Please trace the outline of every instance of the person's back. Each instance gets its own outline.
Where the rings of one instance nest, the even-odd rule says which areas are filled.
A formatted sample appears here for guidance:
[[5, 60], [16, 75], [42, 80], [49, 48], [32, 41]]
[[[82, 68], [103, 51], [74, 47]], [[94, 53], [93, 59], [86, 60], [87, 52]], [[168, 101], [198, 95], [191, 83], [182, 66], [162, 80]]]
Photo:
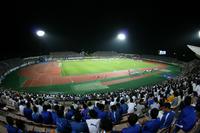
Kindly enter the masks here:
[[193, 127], [195, 124], [197, 120], [195, 111], [194, 107], [190, 106], [187, 106], [182, 109], [184, 110], [182, 110], [179, 118], [177, 124], [183, 127], [182, 129], [187, 132], [188, 131], [190, 131]]
[[64, 114], [62, 110], [58, 110], [57, 113], [58, 117], [56, 119], [56, 129], [58, 133], [69, 133], [71, 130], [70, 124], [67, 119], [64, 118], [63, 115]]
[[32, 120], [37, 123], [41, 123], [42, 121], [42, 116], [39, 114], [38, 109], [36, 106], [33, 107]]
[[26, 108], [24, 108], [23, 112], [25, 117], [29, 120], [32, 120], [32, 109], [30, 107], [30, 103], [28, 103], [26, 104]]
[[153, 108], [150, 113], [152, 119], [147, 121], [146, 123], [145, 121], [145, 123], [142, 130], [143, 132], [144, 133], [155, 133], [159, 130], [161, 123], [159, 118], [157, 118], [159, 110], [158, 112], [158, 109], [154, 108]]
[[164, 103], [164, 106], [161, 108], [163, 108], [163, 112], [164, 112], [162, 117], [161, 120], [161, 127], [159, 128], [167, 128], [171, 125], [173, 121], [175, 116], [175, 112], [171, 110], [171, 104], [169, 103]]
[[195, 111], [194, 107], [191, 106], [191, 97], [189, 96], [187, 96], [184, 101], [184, 103], [185, 107], [182, 110], [178, 119], [177, 118], [176, 129], [174, 130], [177, 130], [181, 129], [185, 131], [186, 132], [190, 131], [194, 126], [197, 120], [196, 112]]
[[6, 127], [4, 128], [6, 128], [8, 133], [17, 133], [18, 129], [12, 125], [14, 125], [14, 123], [13, 119], [9, 116], [8, 117], [7, 115], [6, 120], [8, 124], [4, 126]]
[[81, 119], [82, 121], [82, 117], [80, 113], [81, 112], [76, 112], [74, 117], [75, 121], [71, 121], [70, 123], [72, 131], [72, 133], [89, 132], [88, 131], [88, 127], [86, 123], [87, 122], [82, 122]]
[[52, 122], [52, 118], [51, 113], [47, 111], [47, 108], [45, 104], [43, 107], [42, 115], [41, 113], [42, 119], [44, 124], [51, 124]]
[[91, 110], [90, 109], [89, 114], [91, 118], [86, 120], [87, 125], [90, 133], [98, 133], [100, 129], [100, 119], [97, 118], [97, 114], [95, 110]]
[[136, 114], [132, 114], [128, 117], [128, 121], [130, 126], [128, 128], [124, 128], [122, 129], [122, 133], [140, 133], [141, 132], [141, 128], [139, 124], [136, 124], [137, 120], [138, 122], [138, 116]]

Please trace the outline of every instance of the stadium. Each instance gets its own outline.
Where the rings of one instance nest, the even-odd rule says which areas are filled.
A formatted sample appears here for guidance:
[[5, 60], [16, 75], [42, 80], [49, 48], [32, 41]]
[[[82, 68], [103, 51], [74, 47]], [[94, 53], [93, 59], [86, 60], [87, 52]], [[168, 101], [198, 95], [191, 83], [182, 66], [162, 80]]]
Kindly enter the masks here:
[[[7, 37], [2, 37], [2, 46], [0, 50], [0, 133], [200, 133], [200, 38], [200, 29], [199, 8], [197, 3], [188, 3], [184, 5], [167, 3], [162, 4], [155, 2], [144, 2], [140, 5], [126, 2], [109, 1], [105, 3], [85, 2], [81, 3], [77, 2], [44, 2], [31, 1], [25, 2], [19, 1], [15, 3], [14, 12], [8, 11], [16, 16], [8, 15], [12, 20], [4, 19], [7, 25], [2, 25], [6, 30], [1, 32]], [[184, 10], [191, 6], [192, 10]], [[11, 27], [12, 31], [7, 29]]]
[[[174, 78], [180, 74], [180, 70], [181, 66], [178, 64], [165, 62], [161, 60], [153, 60], [135, 56], [133, 55], [119, 54], [116, 52], [101, 52], [92, 53], [93, 56], [89, 56], [83, 57], [79, 56], [79, 53], [71, 52], [62, 52], [63, 58], [58, 52], [56, 56], [54, 52], [51, 57], [34, 57], [30, 57], [27, 59], [22, 59], [23, 64], [11, 69], [16, 70], [11, 73], [7, 72], [7, 76], [5, 78], [2, 82], [2, 85], [7, 88], [14, 88], [18, 91], [22, 91], [35, 93], [62, 94], [82, 94], [110, 92], [120, 90], [128, 89], [132, 88], [132, 89], [147, 85], [151, 85], [156, 83], [161, 82], [167, 79]], [[34, 61], [30, 60], [33, 58]], [[60, 56], [58, 59], [58, 55]]]

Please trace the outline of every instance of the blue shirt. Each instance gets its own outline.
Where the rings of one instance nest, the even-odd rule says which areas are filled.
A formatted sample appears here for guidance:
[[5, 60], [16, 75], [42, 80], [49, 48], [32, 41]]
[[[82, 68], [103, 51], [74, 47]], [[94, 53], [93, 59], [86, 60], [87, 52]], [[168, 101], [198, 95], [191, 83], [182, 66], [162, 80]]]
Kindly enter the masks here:
[[123, 128], [122, 131], [122, 133], [140, 133], [141, 129], [140, 125], [136, 124], [127, 128]]
[[88, 132], [88, 127], [86, 123], [87, 122], [79, 122], [73, 121], [69, 124], [71, 124], [72, 132], [73, 133], [87, 132]]
[[43, 111], [41, 115], [42, 115], [43, 123], [46, 124], [51, 124], [52, 122], [52, 118], [51, 113], [47, 111]]
[[84, 122], [85, 120], [90, 118], [88, 114], [89, 113], [89, 109], [87, 108], [85, 109], [81, 112], [81, 114], [82, 115]]
[[107, 115], [108, 114], [104, 111], [101, 111], [101, 109], [98, 113], [98, 119], [99, 117], [102, 121], [102, 119], [106, 119]]
[[148, 121], [145, 123], [142, 131], [144, 131], [141, 133], [155, 133], [159, 130], [161, 123], [159, 118], [155, 119], [153, 119]]
[[195, 124], [197, 120], [197, 118], [194, 107], [190, 106], [187, 106], [182, 109], [184, 110], [182, 110], [180, 115], [177, 121], [178, 126], [179, 125], [180, 125], [184, 126], [181, 128], [186, 132], [190, 131], [193, 127]]
[[175, 116], [175, 112], [174, 111], [170, 111], [168, 112], [164, 112], [163, 117], [161, 119], [161, 127], [159, 128], [167, 128], [171, 125], [173, 121]]
[[52, 118], [52, 123], [55, 124], [56, 124], [56, 120], [58, 117], [56, 112], [54, 111], [51, 112]]
[[32, 120], [32, 110], [29, 108], [24, 108], [23, 112], [25, 117], [29, 120]]
[[41, 123], [42, 121], [42, 116], [38, 113], [33, 112], [32, 115], [32, 120], [37, 123]]
[[6, 125], [5, 128], [6, 128], [8, 133], [17, 133], [18, 129], [15, 127], [11, 125]]
[[57, 126], [56, 130], [61, 133], [66, 133], [71, 131], [70, 123], [69, 123], [67, 119], [63, 118], [57, 118], [56, 121], [56, 128]]
[[122, 114], [123, 114], [127, 113], [128, 109], [128, 105], [126, 104], [121, 104], [120, 106], [122, 109]]
[[109, 112], [109, 117], [111, 118], [112, 122], [112, 123], [116, 123], [119, 122], [120, 118], [120, 114], [118, 110], [116, 111]]

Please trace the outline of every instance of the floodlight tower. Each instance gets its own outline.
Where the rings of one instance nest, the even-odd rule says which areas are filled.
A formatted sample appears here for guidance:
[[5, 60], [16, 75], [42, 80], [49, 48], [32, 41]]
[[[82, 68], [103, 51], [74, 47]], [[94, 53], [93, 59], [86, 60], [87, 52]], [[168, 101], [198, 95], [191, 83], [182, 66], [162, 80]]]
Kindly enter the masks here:
[[40, 37], [44, 37], [45, 35], [45, 31], [43, 30], [37, 30], [36, 33], [37, 36]]
[[124, 41], [126, 39], [126, 35], [124, 33], [120, 33], [117, 35], [117, 39], [120, 41]]

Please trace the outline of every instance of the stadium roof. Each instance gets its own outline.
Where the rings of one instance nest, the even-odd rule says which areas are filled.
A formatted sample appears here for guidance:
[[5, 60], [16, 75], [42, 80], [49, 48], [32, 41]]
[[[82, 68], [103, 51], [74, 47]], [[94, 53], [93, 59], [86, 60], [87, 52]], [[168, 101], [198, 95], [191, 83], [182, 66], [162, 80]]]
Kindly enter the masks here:
[[189, 49], [193, 51], [197, 56], [198, 57], [200, 58], [200, 47], [189, 45], [187, 45]]

